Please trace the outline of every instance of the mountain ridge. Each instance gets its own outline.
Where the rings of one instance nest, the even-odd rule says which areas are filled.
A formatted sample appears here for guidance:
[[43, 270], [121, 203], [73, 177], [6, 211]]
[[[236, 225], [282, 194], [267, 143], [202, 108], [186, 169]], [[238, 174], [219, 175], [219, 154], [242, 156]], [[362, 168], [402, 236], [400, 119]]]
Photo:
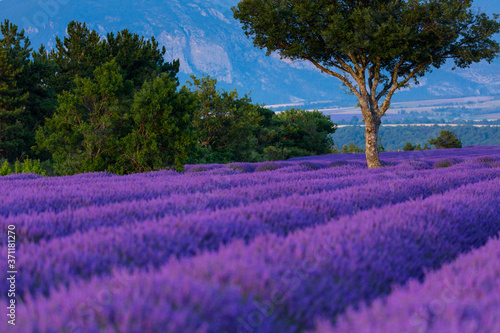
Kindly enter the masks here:
[[[344, 93], [338, 80], [320, 72], [309, 63], [283, 60], [276, 53], [266, 57], [265, 52], [253, 46], [252, 40], [246, 37], [238, 22], [233, 17], [231, 7], [237, 4], [239, 0], [172, 0], [167, 3], [157, 0], [125, 1], [105, 1], [83, 0], [75, 3], [68, 0], [24, 0], [23, 11], [19, 10], [17, 0], [0, 0], [0, 20], [8, 19], [25, 30], [36, 50], [41, 43], [50, 48], [54, 46], [55, 36], [63, 37], [68, 23], [72, 20], [85, 22], [103, 36], [107, 33], [126, 29], [149, 38], [153, 36], [167, 49], [165, 60], [179, 59], [181, 64], [180, 80], [182, 84], [192, 75], [200, 76], [205, 74], [218, 79], [220, 87], [226, 90], [237, 88], [240, 95], [251, 91], [250, 96], [255, 103], [276, 104], [318, 100], [332, 100], [341, 106], [356, 105], [356, 99]], [[496, 60], [490, 66], [483, 63], [473, 65], [470, 69], [451, 71], [451, 65], [446, 65], [422, 78], [420, 86], [396, 94], [394, 101], [473, 96], [500, 95], [500, 61]], [[486, 13], [500, 12], [500, 5], [481, 0], [475, 2], [475, 6], [483, 8]]]

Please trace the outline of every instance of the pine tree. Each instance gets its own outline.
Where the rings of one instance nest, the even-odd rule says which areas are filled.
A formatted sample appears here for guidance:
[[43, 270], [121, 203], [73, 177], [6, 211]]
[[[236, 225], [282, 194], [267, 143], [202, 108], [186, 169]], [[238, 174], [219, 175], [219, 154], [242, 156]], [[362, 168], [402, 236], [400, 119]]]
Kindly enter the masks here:
[[28, 38], [24, 36], [24, 31], [18, 31], [18, 27], [6, 20], [0, 24], [0, 139], [0, 156], [12, 160], [23, 156], [28, 153], [29, 147], [26, 147], [26, 140], [30, 134], [29, 129], [26, 123], [29, 117], [29, 113], [25, 106], [29, 95], [25, 86], [29, 63], [29, 58], [31, 50]]
[[140, 89], [145, 79], [151, 79], [163, 73], [167, 73], [174, 79], [179, 70], [179, 62], [175, 60], [171, 63], [165, 62], [164, 55], [166, 51], [164, 47], [160, 49], [158, 43], [153, 36], [150, 40], [125, 30], [115, 33], [108, 33], [104, 39], [94, 30], [90, 29], [85, 23], [71, 21], [67, 28], [68, 35], [62, 39], [56, 36], [56, 46], [50, 53], [49, 57], [56, 65], [53, 69], [53, 78], [48, 82], [57, 95], [75, 88], [74, 81], [76, 77], [92, 79], [96, 68], [115, 59], [122, 72], [124, 81], [132, 81], [135, 89]]
[[451, 148], [462, 148], [462, 143], [455, 133], [445, 130], [440, 130], [440, 135], [435, 138], [428, 140], [429, 144], [436, 146], [436, 148], [440, 149]]

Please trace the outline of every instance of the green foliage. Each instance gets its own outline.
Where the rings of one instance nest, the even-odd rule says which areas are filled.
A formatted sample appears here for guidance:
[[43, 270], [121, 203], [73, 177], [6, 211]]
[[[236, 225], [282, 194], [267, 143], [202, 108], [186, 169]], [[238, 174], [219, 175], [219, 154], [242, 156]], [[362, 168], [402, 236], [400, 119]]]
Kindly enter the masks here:
[[50, 53], [48, 57], [55, 65], [49, 84], [56, 94], [76, 88], [74, 81], [76, 77], [93, 79], [96, 68], [114, 59], [122, 71], [124, 81], [131, 81], [135, 89], [140, 89], [144, 81], [162, 73], [168, 73], [173, 79], [179, 70], [179, 62], [165, 63], [163, 58], [166, 51], [164, 47], [160, 49], [158, 43], [154, 37], [146, 39], [126, 30], [121, 31], [116, 34], [108, 33], [104, 39], [95, 30], [89, 29], [85, 23], [73, 21], [68, 24], [66, 37], [62, 40], [57, 36], [55, 48]]
[[112, 60], [95, 69], [92, 78], [76, 78], [74, 82], [75, 90], [67, 91], [57, 97], [60, 104], [55, 114], [37, 134], [38, 149], [50, 151], [56, 164], [56, 172], [63, 174], [71, 174], [83, 172], [108, 171], [118, 173], [142, 172], [175, 166], [178, 171], [186, 161], [193, 140], [189, 130], [193, 109], [193, 99], [185, 89], [177, 93], [178, 82], [167, 74], [145, 82], [141, 89], [134, 93], [133, 81], [124, 81], [123, 73], [116, 61]]
[[193, 76], [189, 85], [193, 88], [193, 93], [196, 98], [197, 106], [193, 120], [193, 126], [196, 133], [199, 146], [198, 153], [198, 160], [203, 160], [207, 163], [217, 162], [246, 161], [255, 159], [254, 147], [258, 143], [253, 131], [259, 126], [262, 117], [258, 110], [260, 106], [252, 104], [250, 98], [246, 95], [240, 98], [236, 90], [228, 92], [216, 90], [217, 80], [203, 76], [200, 80]]
[[116, 148], [118, 143], [117, 135], [120, 129], [130, 99], [126, 99], [128, 91], [116, 62], [112, 61], [96, 69], [93, 74], [94, 79], [86, 78], [75, 78], [74, 83], [75, 87], [74, 91], [66, 91], [58, 96], [59, 106], [53, 117], [47, 121], [46, 125], [37, 132], [37, 141], [38, 149], [45, 149], [51, 153], [57, 165], [57, 172], [64, 174], [72, 174], [80, 172], [87, 172], [104, 171], [110, 165], [115, 163], [117, 156]]
[[277, 114], [258, 105], [252, 104], [250, 98], [246, 95], [240, 98], [236, 90], [228, 92], [216, 90], [217, 81], [208, 77], [198, 79], [193, 76], [190, 84], [197, 99], [198, 106], [193, 119], [193, 127], [198, 136], [198, 144], [195, 155], [191, 158], [190, 163], [226, 163], [236, 161], [256, 162], [266, 160], [281, 160], [298, 156], [305, 156], [331, 153], [333, 142], [329, 135], [335, 131], [336, 125], [330, 121], [329, 117], [318, 111], [310, 111], [295, 109], [288, 110]]
[[[457, 65], [463, 67], [484, 58], [491, 62], [499, 50], [499, 45], [490, 37], [499, 30], [500, 24], [495, 20], [490, 19], [484, 14], [476, 14], [470, 8], [473, 1], [411, 1], [407, 2], [379, 1], [303, 1], [299, 0], [277, 1], [243, 0], [233, 10], [235, 18], [241, 22], [247, 35], [252, 36], [256, 46], [267, 49], [269, 53], [277, 50], [282, 56], [292, 59], [312, 60], [323, 64], [340, 65], [352, 57], [368, 56], [367, 61], [376, 62], [380, 58], [380, 69], [383, 80], [388, 82], [397, 58], [403, 56], [402, 72], [397, 74], [401, 77], [420, 65], [426, 66], [419, 71], [426, 70], [432, 65], [437, 67], [443, 64], [447, 58], [454, 58]], [[424, 29], [419, 27], [432, 27], [432, 29]]]
[[28, 93], [26, 89], [26, 77], [29, 72], [30, 41], [24, 35], [24, 31], [18, 31], [18, 27], [6, 20], [0, 24], [0, 156], [9, 159], [19, 158], [24, 155], [29, 153], [29, 147], [26, 143], [30, 136], [30, 127], [27, 123], [29, 119], [29, 110], [26, 109], [26, 104], [28, 97]]
[[364, 150], [360, 148], [352, 142], [351, 142], [348, 147], [345, 143], [342, 148], [342, 152], [343, 154], [348, 153], [361, 153], [365, 152]]
[[340, 154], [341, 152], [337, 146], [335, 145], [332, 150], [332, 154]]
[[281, 144], [290, 150], [289, 157], [302, 156], [308, 152], [312, 155], [328, 154], [332, 152], [333, 145], [333, 141], [330, 135], [336, 131], [336, 125], [331, 122], [330, 118], [317, 110], [311, 111], [296, 109], [291, 109], [278, 113], [277, 119], [280, 123], [280, 128]]
[[70, 174], [105, 170], [121, 174], [154, 170], [171, 167], [181, 170], [186, 162], [199, 163], [242, 161], [256, 162], [332, 152], [332, 141], [329, 135], [335, 131], [335, 125], [319, 111], [289, 110], [279, 115], [251, 102], [247, 95], [240, 97], [236, 90], [228, 92], [216, 90], [216, 81], [208, 77], [193, 80], [190, 84], [194, 91], [178, 87], [179, 62], [165, 63], [164, 58], [165, 51], [154, 38], [146, 39], [126, 30], [108, 34], [103, 38], [84, 23], [72, 21], [67, 28], [67, 36], [63, 38], [56, 37], [56, 45], [49, 53], [43, 45], [35, 52], [31, 52], [29, 40], [8, 20], [0, 26], [0, 156], [13, 160], [23, 160], [15, 164], [15, 173], [29, 171], [50, 174]]
[[178, 82], [167, 75], [163, 75], [151, 81], [146, 82], [140, 91], [136, 92], [129, 117], [132, 121], [132, 131], [121, 142], [124, 147], [124, 153], [121, 159], [125, 163], [119, 163], [120, 167], [124, 167], [123, 171], [128, 173], [133, 172], [145, 172], [153, 170], [158, 170], [167, 166], [174, 166], [177, 171], [181, 171], [188, 158], [188, 154], [192, 151], [195, 143], [194, 133], [191, 129], [191, 124], [196, 105], [194, 97], [188, 90], [184, 88], [177, 92]]
[[255, 170], [255, 172], [258, 172], [271, 171], [279, 169], [279, 166], [275, 164], [270, 162], [266, 162], [258, 166]]
[[284, 147], [281, 144], [277, 146], [268, 146], [263, 149], [263, 155], [265, 160], [270, 161], [284, 160], [292, 156], [296, 157], [297, 156], [308, 156], [312, 155], [309, 152], [292, 147], [291, 149]]
[[239, 20], [247, 36], [252, 37], [255, 46], [266, 50], [268, 55], [276, 52], [283, 58], [308, 61], [323, 72], [340, 80], [350, 93], [356, 95], [365, 122], [367, 159], [369, 168], [381, 166], [377, 146], [377, 133], [383, 116], [390, 106], [392, 97], [397, 90], [409, 86], [412, 80], [416, 83], [418, 79], [435, 68], [439, 68], [449, 59], [453, 59], [456, 67], [465, 68], [471, 64], [483, 60], [490, 62], [500, 53], [500, 44], [492, 37], [500, 31], [500, 23], [496, 14], [491, 18], [470, 8], [473, 0], [385, 1], [368, 1], [350, 0], [342, 1], [320, 0], [316, 1], [286, 0], [265, 1], [261, 0], [242, 0], [233, 9], [234, 17]]
[[14, 165], [14, 171], [12, 171], [11, 167], [8, 160], [4, 160], [0, 168], [0, 176], [3, 176], [11, 174], [17, 174], [34, 173], [39, 175], [43, 175], [45, 176], [51, 173], [51, 169], [50, 164], [46, 161], [42, 162], [38, 159], [32, 159], [26, 158], [21, 162], [17, 159]]
[[385, 148], [382, 143], [382, 136], [379, 136], [377, 140], [377, 150], [380, 152], [385, 152]]
[[445, 130], [441, 130], [439, 136], [435, 138], [428, 140], [429, 144], [436, 146], [436, 148], [440, 149], [451, 148], [462, 148], [462, 143], [455, 133]]
[[[428, 149], [429, 147], [427, 140], [439, 135], [439, 131], [443, 129], [452, 131], [457, 134], [462, 142], [463, 146], [476, 145], [500, 145], [500, 127], [475, 127], [470, 125], [448, 126], [436, 126], [382, 126], [380, 129], [380, 134], [384, 139], [384, 145], [387, 150], [395, 151], [404, 147], [407, 142], [411, 142], [413, 146], [419, 146], [423, 149]], [[365, 145], [364, 128], [360, 126], [339, 127], [332, 136], [334, 140], [341, 148], [343, 144], [348, 144], [352, 142], [363, 149]]]
[[21, 173], [33, 173], [41, 175], [46, 175], [46, 173], [40, 161], [41, 160], [33, 160], [28, 158], [24, 160], [21, 164]]
[[444, 159], [437, 161], [433, 164], [433, 168], [437, 168], [435, 169], [442, 168], [446, 168], [456, 164], [460, 163], [460, 161], [456, 159], [452, 158], [448, 158]]
[[403, 148], [403, 151], [412, 151], [416, 149], [416, 147], [415, 147], [409, 142], [407, 142]]
[[5, 160], [0, 168], [0, 176], [10, 175], [12, 172], [12, 171], [9, 164], [7, 160]]
[[421, 147], [420, 143], [415, 145], [413, 145], [409, 142], [407, 142], [403, 148], [403, 151], [412, 151], [417, 150], [421, 151], [430, 149], [426, 143], [424, 147]]

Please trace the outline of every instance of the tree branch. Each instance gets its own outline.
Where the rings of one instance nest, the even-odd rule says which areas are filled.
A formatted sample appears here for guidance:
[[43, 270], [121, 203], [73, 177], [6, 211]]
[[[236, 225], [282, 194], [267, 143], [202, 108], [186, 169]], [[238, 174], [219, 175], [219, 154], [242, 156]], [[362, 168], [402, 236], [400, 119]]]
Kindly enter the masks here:
[[379, 115], [381, 116], [386, 112], [389, 107], [391, 98], [397, 89], [403, 86], [421, 70], [425, 66], [429, 65], [431, 63], [430, 62], [426, 63], [423, 63], [414, 68], [402, 82], [398, 83], [397, 80], [397, 76], [392, 86], [388, 92], [386, 97], [381, 108], [380, 107]]
[[378, 107], [378, 101], [376, 98], [376, 92], [380, 79], [380, 74], [381, 60], [378, 56], [375, 62], [369, 69], [370, 75], [368, 80], [370, 91], [370, 96], [372, 105]]
[[359, 100], [361, 96], [360, 94], [351, 83], [347, 78], [341, 75], [340, 74], [330, 70], [321, 65], [310, 57], [304, 55], [304, 59], [305, 59], [309, 60], [312, 64], [323, 72], [324, 72], [337, 78], [343, 82], [356, 96]]
[[385, 85], [383, 90], [377, 95], [376, 100], [379, 101], [381, 97], [385, 95], [396, 83], [397, 86], [397, 78], [399, 69], [403, 63], [404, 61], [404, 57], [401, 57], [401, 58], [395, 66], [394, 69], [394, 71], [391, 77], [391, 81], [387, 84]]

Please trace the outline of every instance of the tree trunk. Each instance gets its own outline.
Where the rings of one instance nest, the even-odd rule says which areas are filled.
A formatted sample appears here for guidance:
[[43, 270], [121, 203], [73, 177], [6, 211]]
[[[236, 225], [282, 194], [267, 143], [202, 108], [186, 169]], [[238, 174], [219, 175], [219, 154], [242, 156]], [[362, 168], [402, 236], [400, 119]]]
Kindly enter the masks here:
[[365, 129], [365, 145], [366, 143], [365, 151], [368, 168], [377, 168], [382, 166], [379, 158], [378, 143], [378, 137], [379, 129], [381, 121], [377, 116], [373, 116], [368, 119], [365, 119], [366, 128]]

